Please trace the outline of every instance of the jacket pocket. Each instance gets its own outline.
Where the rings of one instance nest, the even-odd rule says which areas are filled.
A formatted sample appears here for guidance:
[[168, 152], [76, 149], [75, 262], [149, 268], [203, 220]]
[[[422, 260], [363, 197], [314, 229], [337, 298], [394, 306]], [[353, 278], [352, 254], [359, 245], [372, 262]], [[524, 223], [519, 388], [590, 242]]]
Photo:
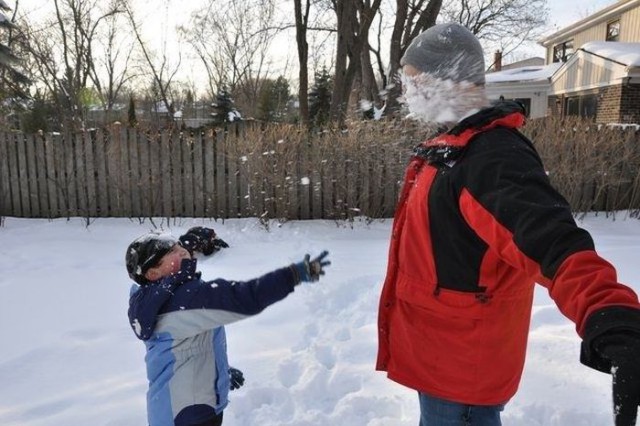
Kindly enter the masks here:
[[410, 277], [399, 270], [396, 292], [397, 297], [407, 303], [421, 307], [440, 314], [463, 318], [480, 319], [485, 316], [486, 308], [485, 303], [481, 303], [478, 299], [478, 293], [463, 292], [441, 288], [437, 288], [436, 283], [423, 281]]

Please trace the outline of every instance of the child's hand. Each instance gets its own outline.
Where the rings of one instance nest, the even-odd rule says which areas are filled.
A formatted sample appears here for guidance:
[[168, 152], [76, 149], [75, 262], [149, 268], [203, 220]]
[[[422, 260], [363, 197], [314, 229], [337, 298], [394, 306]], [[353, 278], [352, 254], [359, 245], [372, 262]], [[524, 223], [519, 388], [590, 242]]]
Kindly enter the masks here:
[[181, 245], [192, 253], [196, 252], [200, 252], [206, 255], [210, 255], [222, 248], [228, 248], [228, 244], [221, 239], [216, 237], [216, 233], [212, 228], [202, 227], [192, 227], [183, 235], [179, 238]]
[[229, 367], [230, 383], [230, 390], [232, 390], [239, 389], [244, 383], [244, 378], [243, 373], [239, 370], [235, 368], [231, 367]]
[[229, 246], [225, 241], [220, 238], [216, 237], [215, 239], [214, 237], [213, 243], [214, 251], [216, 251], [220, 249], [221, 248], [228, 248]]
[[303, 261], [292, 265], [298, 276], [299, 282], [314, 282], [319, 280], [321, 275], [325, 274], [324, 268], [332, 263], [325, 259], [329, 253], [325, 250], [320, 255], [313, 259], [311, 259], [309, 254], [306, 255]]

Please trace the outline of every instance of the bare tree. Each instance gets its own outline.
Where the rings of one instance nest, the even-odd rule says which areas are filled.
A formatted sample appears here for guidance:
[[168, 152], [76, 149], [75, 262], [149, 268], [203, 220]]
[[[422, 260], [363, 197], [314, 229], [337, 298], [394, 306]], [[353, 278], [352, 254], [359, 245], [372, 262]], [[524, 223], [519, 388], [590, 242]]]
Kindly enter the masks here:
[[[153, 102], [161, 102], [172, 118], [175, 111], [172, 96], [172, 84], [175, 77], [180, 68], [182, 56], [179, 48], [176, 55], [178, 59], [169, 58], [166, 41], [163, 46], [160, 54], [156, 54], [149, 45], [143, 36], [141, 25], [135, 14], [133, 9], [129, 3], [124, 3], [123, 6], [129, 21], [131, 29], [136, 40], [142, 56], [146, 71], [149, 72], [152, 82], [152, 92], [157, 98]], [[164, 31], [169, 30], [166, 27]]]
[[44, 21], [41, 25], [29, 24], [30, 29], [27, 33], [29, 54], [33, 56], [34, 70], [40, 83], [44, 85], [53, 97], [58, 107], [63, 125], [72, 128], [82, 128], [84, 124], [84, 102], [87, 96], [88, 84], [95, 66], [93, 49], [99, 26], [108, 18], [120, 12], [114, 4], [110, 4], [105, 8], [99, 0], [53, 0], [54, 16]]
[[[100, 46], [101, 55], [97, 55], [91, 63], [90, 78], [100, 96], [104, 108], [108, 113], [112, 111], [117, 100], [121, 95], [125, 84], [135, 77], [134, 73], [130, 72], [129, 64], [134, 50], [134, 42], [124, 33], [120, 14], [114, 14], [107, 17], [105, 28], [97, 42]], [[121, 0], [111, 0], [111, 10], [117, 10]]]
[[378, 22], [376, 34], [376, 46], [369, 45], [370, 52], [374, 55], [376, 64], [380, 77], [382, 88], [386, 88], [388, 80], [387, 73], [384, 62], [381, 50], [381, 47], [383, 43], [382, 38], [384, 26], [384, 13], [381, 7], [378, 12]]
[[[225, 79], [225, 74], [224, 67], [218, 64], [221, 56], [214, 40], [212, 40], [210, 44], [206, 37], [212, 37], [211, 30], [210, 16], [213, 12], [214, 1], [210, 0], [208, 6], [201, 9], [192, 15], [192, 20], [188, 26], [179, 27], [179, 31], [184, 35], [186, 41], [191, 45], [204, 67], [207, 74], [207, 80], [208, 86], [207, 90], [210, 100], [215, 98], [217, 89]], [[206, 34], [202, 33], [206, 30]]]
[[16, 67], [20, 63], [19, 54], [24, 50], [25, 42], [24, 35], [15, 24], [19, 6], [19, 1], [15, 0], [15, 5], [10, 18], [5, 14], [12, 9], [2, 0], [0, 0], [0, 27], [4, 29], [0, 43], [0, 79], [1, 89], [3, 93], [9, 96], [13, 96], [26, 97], [25, 87], [30, 81], [24, 73]]
[[311, 54], [312, 70], [317, 73], [322, 68], [327, 67], [325, 51], [326, 47], [338, 32], [335, 26], [335, 13], [332, 9], [331, 3], [320, 0], [294, 0], [294, 12], [299, 70], [299, 85], [298, 92], [300, 120], [305, 125], [311, 125], [309, 105], [309, 63]]
[[186, 40], [192, 47], [206, 70], [209, 82], [208, 93], [213, 98], [221, 87], [226, 86], [236, 99], [239, 105], [251, 109], [255, 108], [257, 98], [263, 81], [268, 78], [271, 71], [270, 55], [269, 48], [275, 36], [282, 29], [276, 24], [275, 4], [274, 0], [246, 0], [241, 2], [230, 0], [209, 0], [207, 5], [193, 13], [190, 24], [180, 29]]
[[308, 88], [308, 50], [309, 48], [306, 35], [308, 29], [311, 0], [305, 0], [303, 9], [302, 0], [294, 0], [294, 7], [296, 34], [297, 47], [299, 63], [299, 109], [301, 122], [306, 126], [310, 124], [309, 117]]
[[362, 52], [366, 49], [368, 55], [368, 36], [370, 27], [380, 6], [381, 0], [331, 0], [337, 19], [337, 41], [335, 65], [335, 74], [330, 115], [332, 119], [338, 122], [342, 122], [346, 115], [352, 88], [357, 73], [361, 72]]
[[447, 2], [442, 8], [442, 16], [449, 21], [459, 22], [466, 27], [478, 37], [484, 45], [498, 45], [505, 55], [520, 46], [524, 41], [535, 39], [540, 36], [544, 30], [548, 15], [546, 0], [457, 0]]

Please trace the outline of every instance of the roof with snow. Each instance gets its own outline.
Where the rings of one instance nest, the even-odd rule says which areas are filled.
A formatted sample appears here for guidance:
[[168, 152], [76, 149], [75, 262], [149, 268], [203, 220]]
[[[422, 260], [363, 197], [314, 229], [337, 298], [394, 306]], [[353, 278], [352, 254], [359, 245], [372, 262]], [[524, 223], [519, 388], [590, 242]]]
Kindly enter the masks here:
[[562, 63], [553, 63], [553, 64], [541, 66], [528, 66], [510, 69], [486, 74], [485, 78], [487, 83], [516, 82], [528, 82], [548, 80], [562, 65]]
[[595, 41], [586, 43], [579, 49], [588, 53], [631, 67], [640, 67], [640, 43], [618, 42]]
[[566, 72], [568, 68], [571, 68], [579, 56], [586, 55], [591, 55], [616, 64], [631, 68], [640, 67], [640, 43], [595, 41], [586, 43], [578, 50], [576, 55], [566, 63], [558, 62], [543, 66], [528, 66], [505, 70], [486, 74], [486, 82], [490, 84], [526, 82], [541, 82], [558, 76], [558, 72], [564, 65], [564, 69], [560, 73]]
[[539, 57], [529, 57], [529, 58], [501, 65], [501, 71], [518, 68], [525, 67], [537, 67], [544, 66], [546, 62], [545, 58]]

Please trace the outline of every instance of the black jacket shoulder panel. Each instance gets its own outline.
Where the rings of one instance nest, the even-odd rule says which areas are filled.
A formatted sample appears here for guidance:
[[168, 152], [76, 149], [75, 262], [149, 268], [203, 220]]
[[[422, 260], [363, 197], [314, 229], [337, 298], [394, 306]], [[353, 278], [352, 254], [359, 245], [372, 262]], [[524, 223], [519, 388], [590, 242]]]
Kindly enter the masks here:
[[499, 127], [477, 135], [469, 144], [464, 155], [458, 164], [460, 172], [459, 181], [472, 195], [497, 221], [511, 232], [518, 248], [527, 256], [540, 264], [544, 276], [552, 278], [563, 260], [575, 252], [594, 248], [593, 242], [589, 234], [576, 225], [568, 202], [552, 187], [541, 160], [531, 142], [518, 131]]

